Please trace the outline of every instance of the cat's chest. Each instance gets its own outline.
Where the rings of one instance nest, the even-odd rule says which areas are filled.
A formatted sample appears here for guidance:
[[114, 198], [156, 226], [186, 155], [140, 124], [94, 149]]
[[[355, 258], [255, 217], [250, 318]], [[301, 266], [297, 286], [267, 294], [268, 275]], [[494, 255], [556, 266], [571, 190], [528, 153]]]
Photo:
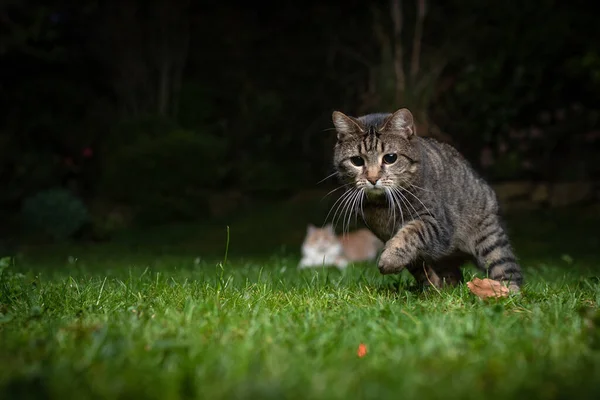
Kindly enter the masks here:
[[385, 242], [391, 238], [401, 227], [401, 218], [398, 214], [400, 210], [396, 210], [396, 215], [387, 205], [381, 204], [374, 204], [372, 205], [368, 205], [364, 207], [364, 216], [365, 222], [370, 230], [381, 240]]

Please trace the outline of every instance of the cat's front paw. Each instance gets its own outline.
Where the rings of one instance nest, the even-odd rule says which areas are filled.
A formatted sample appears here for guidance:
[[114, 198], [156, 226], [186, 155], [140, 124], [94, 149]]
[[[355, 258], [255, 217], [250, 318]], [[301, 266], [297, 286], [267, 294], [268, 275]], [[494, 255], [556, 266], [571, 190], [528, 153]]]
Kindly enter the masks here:
[[392, 274], [401, 272], [408, 263], [401, 257], [399, 257], [397, 250], [393, 248], [386, 248], [382, 253], [379, 259], [378, 263], [378, 267], [381, 274]]

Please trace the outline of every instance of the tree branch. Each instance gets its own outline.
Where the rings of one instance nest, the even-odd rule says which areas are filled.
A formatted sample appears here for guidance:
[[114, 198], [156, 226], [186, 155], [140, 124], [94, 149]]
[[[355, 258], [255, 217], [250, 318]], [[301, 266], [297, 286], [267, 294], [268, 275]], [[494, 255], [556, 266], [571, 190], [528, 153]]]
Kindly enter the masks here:
[[373, 10], [373, 28], [375, 36], [380, 43], [381, 48], [382, 52], [382, 55], [385, 54], [387, 48], [391, 53], [391, 44], [389, 38], [385, 33], [383, 29], [379, 14], [379, 10], [375, 8]]
[[418, 73], [420, 68], [421, 44], [422, 40], [423, 28], [424, 21], [426, 14], [426, 0], [417, 0], [417, 12], [414, 36], [413, 39], [413, 43], [411, 59], [411, 66], [410, 75], [413, 80]]
[[396, 77], [396, 99], [397, 105], [401, 104], [403, 95], [405, 88], [405, 76], [403, 66], [403, 58], [402, 37], [401, 37], [403, 21], [401, 0], [391, 0], [391, 14], [393, 22], [394, 30], [394, 69]]

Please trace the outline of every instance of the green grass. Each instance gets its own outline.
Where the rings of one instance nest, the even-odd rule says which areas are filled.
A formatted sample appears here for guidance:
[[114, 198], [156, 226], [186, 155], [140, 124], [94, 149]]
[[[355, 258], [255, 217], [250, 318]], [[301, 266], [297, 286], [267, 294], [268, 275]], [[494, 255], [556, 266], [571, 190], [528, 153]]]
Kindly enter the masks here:
[[[472, 296], [464, 285], [450, 290], [422, 292], [415, 289], [409, 275], [382, 276], [369, 263], [354, 265], [342, 273], [334, 269], [295, 270], [298, 259], [297, 239], [303, 237], [304, 221], [296, 216], [286, 225], [279, 217], [265, 222], [265, 215], [257, 212], [256, 219], [233, 221], [229, 257], [224, 263], [225, 225], [197, 228], [164, 228], [123, 237], [116, 243], [26, 248], [0, 274], [0, 398], [39, 398], [160, 399], [205, 398], [299, 399], [398, 398], [406, 399], [597, 398], [600, 394], [600, 319], [596, 312], [600, 297], [600, 286], [597, 277], [597, 219], [585, 214], [575, 221], [570, 215], [552, 213], [509, 219], [509, 225], [528, 280], [520, 297], [484, 302]], [[267, 244], [244, 236], [262, 221], [259, 239], [264, 237]], [[356, 352], [360, 343], [367, 344], [368, 354], [360, 359]]]

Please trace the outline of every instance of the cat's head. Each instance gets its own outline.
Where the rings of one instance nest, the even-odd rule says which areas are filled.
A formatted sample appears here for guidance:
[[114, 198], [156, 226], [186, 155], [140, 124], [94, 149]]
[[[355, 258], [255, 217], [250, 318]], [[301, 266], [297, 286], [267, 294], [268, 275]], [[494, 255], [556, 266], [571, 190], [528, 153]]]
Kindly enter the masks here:
[[363, 189], [368, 193], [384, 193], [386, 188], [407, 188], [411, 186], [417, 177], [419, 158], [419, 154], [415, 145], [416, 132], [412, 114], [408, 109], [404, 108], [392, 114], [370, 114], [357, 118], [346, 115], [338, 111], [333, 112], [332, 118], [337, 134], [337, 141], [334, 152], [334, 164], [341, 179], [346, 183], [354, 184], [357, 189]]
[[339, 245], [339, 240], [336, 235], [334, 230], [332, 224], [328, 224], [322, 228], [319, 228], [311, 224], [307, 225], [307, 231], [306, 236], [304, 242], [304, 246], [317, 250], [324, 252], [330, 249], [331, 247]]

